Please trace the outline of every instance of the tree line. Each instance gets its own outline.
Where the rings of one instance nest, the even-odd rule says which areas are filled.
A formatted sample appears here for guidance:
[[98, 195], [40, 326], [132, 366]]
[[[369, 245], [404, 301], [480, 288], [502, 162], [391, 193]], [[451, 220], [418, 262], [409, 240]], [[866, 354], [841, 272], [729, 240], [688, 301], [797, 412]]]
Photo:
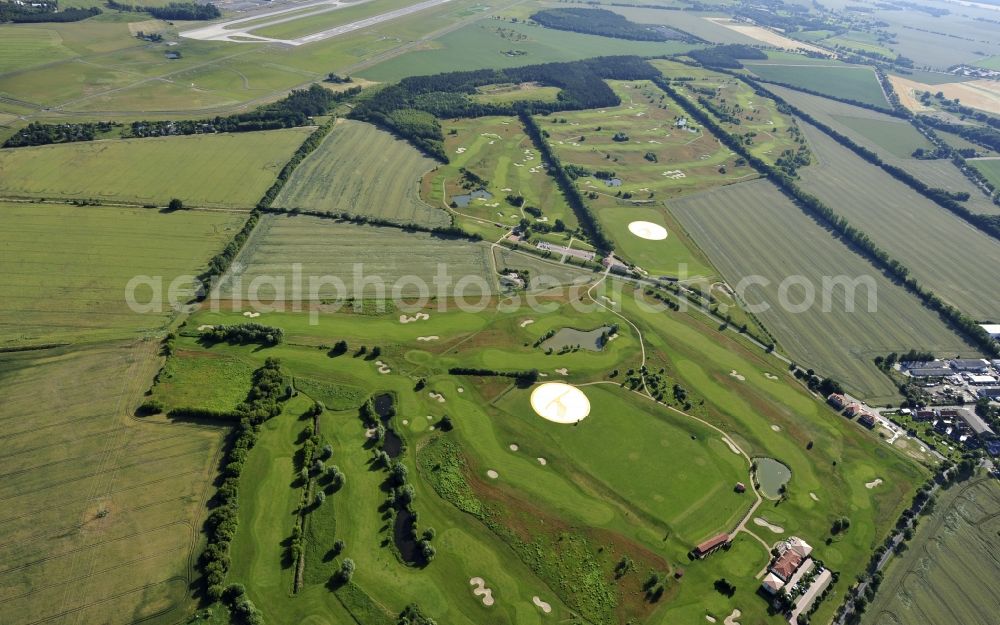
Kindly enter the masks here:
[[214, 326], [211, 330], [207, 330], [200, 335], [202, 342], [209, 344], [224, 342], [231, 345], [239, 345], [258, 344], [268, 347], [280, 344], [283, 339], [283, 329], [276, 327], [272, 327], [257, 323], [251, 322], [233, 325]]
[[[966, 340], [990, 355], [1000, 355], [1000, 350], [993, 339], [980, 327], [976, 321], [955, 307], [947, 303], [912, 277], [907, 267], [877, 246], [865, 232], [855, 227], [816, 197], [801, 189], [790, 176], [754, 155], [736, 138], [727, 132], [707, 113], [693, 104], [676, 90], [664, 78], [655, 78], [654, 82], [681, 106], [692, 117], [709, 129], [722, 143], [741, 156], [755, 169], [763, 174], [774, 183], [806, 213], [839, 235], [854, 250], [866, 258], [890, 278], [900, 284], [919, 299], [927, 308], [934, 311], [954, 330], [964, 336]], [[758, 90], [760, 86], [740, 75], [762, 96], [773, 97], [769, 92]]]
[[518, 384], [525, 385], [535, 384], [541, 376], [537, 369], [518, 371], [504, 371], [485, 368], [452, 367], [447, 371], [451, 375], [473, 376], [484, 377], [507, 377], [516, 380]]
[[686, 55], [706, 67], [738, 69], [744, 67], [740, 62], [741, 59], [762, 60], [768, 59], [766, 53], [752, 46], [743, 44], [727, 44], [725, 45], [718, 45], [708, 48], [688, 51]]
[[544, 134], [528, 110], [520, 110], [519, 116], [527, 134], [535, 147], [539, 150], [542, 162], [546, 162], [550, 165], [547, 169], [553, 176], [564, 197], [576, 216], [581, 228], [591, 243], [603, 255], [613, 250], [613, 244], [604, 231], [597, 217], [586, 204], [573, 179], [579, 173], [579, 169], [565, 169], [545, 138]]
[[[362, 88], [356, 87], [340, 92], [334, 92], [315, 84], [306, 89], [293, 91], [283, 99], [260, 107], [251, 112], [200, 120], [136, 121], [121, 130], [121, 138], [136, 138], [269, 130], [303, 126], [312, 123], [312, 117], [326, 114], [334, 104], [359, 94]], [[99, 133], [105, 133], [122, 124], [115, 122], [44, 124], [33, 122], [13, 135], [2, 146], [8, 148], [94, 140]]]
[[636, 41], [655, 41], [660, 42], [673, 40], [691, 43], [699, 43], [705, 41], [675, 28], [654, 24], [644, 24], [632, 22], [622, 15], [605, 9], [583, 8], [554, 8], [539, 11], [530, 16], [530, 19], [543, 26], [551, 29], [575, 32]]
[[67, 8], [60, 11], [56, 0], [47, 0], [49, 1], [20, 4], [13, 2], [0, 2], [0, 23], [8, 22], [17, 23], [63, 23], [80, 21], [101, 14], [101, 9], [97, 7], [82, 8], [76, 7]]
[[209, 3], [202, 4], [191, 2], [171, 2], [164, 6], [146, 6], [117, 2], [113, 0], [106, 0], [106, 7], [123, 12], [145, 12], [158, 19], [170, 21], [175, 20], [191, 21], [208, 20], [219, 18], [222, 14], [216, 5]]
[[[375, 93], [357, 105], [349, 117], [375, 124], [406, 140], [426, 154], [444, 163], [450, 162], [443, 148], [444, 137], [437, 118], [465, 118], [492, 115], [513, 115], [522, 110], [538, 113], [617, 106], [620, 100], [604, 79], [628, 80], [647, 79], [659, 74], [647, 61], [637, 56], [609, 56], [570, 62], [557, 62], [511, 68], [449, 72], [440, 74], [408, 77]], [[479, 87], [492, 84], [533, 82], [561, 89], [556, 102], [524, 101], [509, 103], [476, 102], [471, 97]]]
[[260, 210], [267, 213], [278, 214], [306, 215], [320, 218], [333, 219], [359, 225], [366, 225], [397, 228], [409, 232], [423, 232], [444, 238], [463, 239], [473, 242], [478, 242], [484, 240], [480, 233], [470, 233], [457, 226], [440, 226], [432, 227], [414, 223], [403, 223], [373, 216], [357, 215], [347, 212], [325, 211], [298, 209], [265, 208]]

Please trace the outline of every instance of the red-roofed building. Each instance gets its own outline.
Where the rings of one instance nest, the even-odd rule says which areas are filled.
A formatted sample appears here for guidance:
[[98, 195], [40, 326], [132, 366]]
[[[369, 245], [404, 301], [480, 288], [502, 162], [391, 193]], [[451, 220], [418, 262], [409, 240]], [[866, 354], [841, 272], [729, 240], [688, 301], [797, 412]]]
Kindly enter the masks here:
[[703, 558], [720, 548], [724, 547], [729, 544], [730, 541], [729, 534], [723, 533], [701, 543], [695, 547], [692, 553], [696, 558]]
[[837, 393], [833, 393], [828, 396], [827, 401], [833, 407], [838, 410], [842, 410], [847, 404], [847, 400], [845, 396], [841, 394]]
[[793, 549], [788, 549], [772, 562], [769, 570], [782, 580], [787, 582], [803, 562], [803, 557]]
[[859, 418], [859, 423], [865, 427], [869, 429], [873, 429], [876, 424], [876, 420], [874, 416], [870, 413], [864, 411]]

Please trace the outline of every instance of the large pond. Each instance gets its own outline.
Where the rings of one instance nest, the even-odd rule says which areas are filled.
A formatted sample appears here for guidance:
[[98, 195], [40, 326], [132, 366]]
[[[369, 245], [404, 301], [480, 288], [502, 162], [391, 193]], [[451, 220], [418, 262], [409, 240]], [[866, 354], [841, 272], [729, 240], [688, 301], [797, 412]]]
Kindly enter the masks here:
[[459, 207], [466, 207], [475, 199], [483, 199], [488, 200], [493, 198], [492, 194], [483, 189], [478, 189], [468, 194], [456, 195], [451, 197], [451, 200]]
[[591, 331], [584, 331], [572, 328], [562, 328], [551, 337], [543, 342], [540, 346], [544, 349], [552, 348], [555, 352], [568, 347], [572, 348], [577, 346], [592, 351], [601, 351], [606, 344], [605, 333], [612, 331], [612, 326], [602, 326]]
[[764, 495], [770, 498], [779, 498], [781, 495], [782, 487], [788, 483], [791, 477], [791, 470], [784, 464], [772, 458], [762, 457], [753, 458], [753, 462], [756, 467], [756, 479], [760, 489]]
[[375, 397], [373, 401], [373, 406], [376, 412], [379, 416], [385, 429], [385, 438], [384, 436], [382, 447], [389, 457], [394, 459], [398, 457], [402, 451], [403, 447], [403, 441], [393, 429], [391, 423], [392, 418], [395, 414], [394, 400], [392, 395], [388, 394], [382, 394]]

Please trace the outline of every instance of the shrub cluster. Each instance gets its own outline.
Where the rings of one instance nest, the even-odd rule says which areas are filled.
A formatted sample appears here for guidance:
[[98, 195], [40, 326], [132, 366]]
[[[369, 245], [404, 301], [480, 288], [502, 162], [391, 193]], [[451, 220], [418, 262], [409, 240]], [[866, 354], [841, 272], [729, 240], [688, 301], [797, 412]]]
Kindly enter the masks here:
[[260, 344], [266, 346], [272, 346], [280, 344], [283, 339], [283, 329], [252, 322], [233, 325], [217, 326], [201, 334], [201, 341], [209, 344], [223, 342], [234, 345]]

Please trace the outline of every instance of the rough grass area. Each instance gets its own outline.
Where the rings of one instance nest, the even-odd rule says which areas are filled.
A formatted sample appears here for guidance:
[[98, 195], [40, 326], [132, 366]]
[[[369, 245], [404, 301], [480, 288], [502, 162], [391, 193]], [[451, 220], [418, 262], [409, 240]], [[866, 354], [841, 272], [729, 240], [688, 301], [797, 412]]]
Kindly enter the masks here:
[[[895, 400], [895, 384], [872, 364], [873, 357], [895, 351], [907, 351], [912, 344], [948, 356], [971, 349], [933, 314], [900, 287], [889, 282], [867, 262], [806, 217], [768, 181], [752, 181], [673, 201], [672, 211], [718, 267], [732, 287], [748, 276], [763, 276], [768, 284], [749, 286], [741, 296], [752, 305], [766, 303], [769, 309], [757, 314], [793, 360], [839, 380], [857, 395], [881, 402]], [[801, 312], [782, 305], [779, 296], [782, 282], [795, 275], [810, 283], [815, 302]], [[863, 286], [853, 287], [854, 301], [850, 303], [845, 286], [830, 289], [824, 305], [823, 279], [835, 276], [871, 281], [872, 291]], [[797, 305], [806, 298], [804, 287], [789, 284], [787, 301]]]
[[447, 226], [451, 217], [440, 207], [432, 207], [420, 200], [418, 193], [420, 178], [436, 166], [435, 161], [423, 156], [410, 145], [369, 124], [345, 120], [340, 122], [315, 151], [301, 163], [272, 205], [277, 207], [349, 213], [429, 226]]
[[322, 402], [328, 410], [339, 411], [359, 408], [368, 398], [368, 394], [362, 389], [355, 386], [339, 383], [323, 382], [308, 378], [295, 378], [295, 387], [317, 401]]
[[0, 169], [5, 173], [0, 182], [0, 196], [58, 199], [85, 199], [165, 206], [174, 197], [191, 206], [252, 208], [275, 179], [277, 174], [312, 129], [297, 128], [275, 131], [100, 141], [0, 150]]
[[[203, 272], [208, 260], [223, 247], [243, 225], [244, 215], [221, 212], [184, 211], [165, 214], [156, 210], [113, 207], [79, 207], [30, 203], [0, 203], [0, 264], [5, 270], [0, 282], [0, 346], [71, 340], [131, 336], [160, 328], [172, 310], [166, 291], [176, 277]], [[143, 315], [131, 309], [125, 299], [126, 285], [136, 276], [161, 277], [161, 287], [155, 294], [148, 285], [135, 288], [136, 302], [146, 306], [158, 295], [164, 304]]]
[[923, 518], [907, 552], [891, 561], [875, 599], [869, 605], [862, 622], [866, 625], [892, 625], [911, 622], [929, 625], [946, 625], [952, 623], [989, 623], [1000, 611], [1000, 602], [991, 582], [1000, 576], [1000, 487], [994, 478], [978, 477], [939, 492], [935, 511], [929, 516]]
[[182, 622], [196, 608], [189, 591], [196, 576], [190, 567], [196, 555], [207, 494], [217, 471], [217, 454], [222, 444], [222, 430], [162, 421], [148, 424], [130, 417], [155, 373], [157, 342], [0, 354], [0, 378], [4, 399], [0, 406], [0, 423], [3, 427], [0, 459], [3, 543], [0, 549], [3, 623], [11, 625], [70, 621], [127, 625], [137, 618], [156, 625]]
[[166, 410], [197, 407], [223, 413], [232, 411], [237, 405], [245, 400], [251, 387], [252, 370], [246, 363], [233, 357], [206, 351], [185, 350], [174, 354], [159, 375], [153, 397], [163, 402]]
[[239, 258], [243, 271], [239, 275], [242, 291], [247, 293], [254, 280], [261, 276], [256, 291], [261, 301], [293, 300], [293, 265], [300, 262], [302, 298], [308, 301], [333, 301], [345, 297], [392, 297], [395, 286], [403, 296], [419, 295], [424, 283], [427, 296], [440, 294], [433, 280], [439, 269], [452, 277], [452, 286], [444, 286], [444, 295], [452, 293], [462, 277], [469, 276], [464, 292], [471, 297], [494, 289], [488, 245], [438, 237], [424, 233], [412, 233], [389, 227], [378, 227], [343, 223], [330, 219], [305, 216], [267, 215], [261, 221]]
[[808, 65], [792, 64], [782, 65], [774, 63], [760, 63], [746, 62], [745, 66], [762, 79], [785, 83], [835, 97], [854, 100], [888, 108], [888, 104], [873, 70], [869, 67]]
[[65, 47], [60, 36], [56, 31], [42, 28], [21, 26], [15, 27], [4, 25], [0, 31], [0, 73], [24, 69], [33, 65], [57, 61], [73, 56], [73, 52]]

